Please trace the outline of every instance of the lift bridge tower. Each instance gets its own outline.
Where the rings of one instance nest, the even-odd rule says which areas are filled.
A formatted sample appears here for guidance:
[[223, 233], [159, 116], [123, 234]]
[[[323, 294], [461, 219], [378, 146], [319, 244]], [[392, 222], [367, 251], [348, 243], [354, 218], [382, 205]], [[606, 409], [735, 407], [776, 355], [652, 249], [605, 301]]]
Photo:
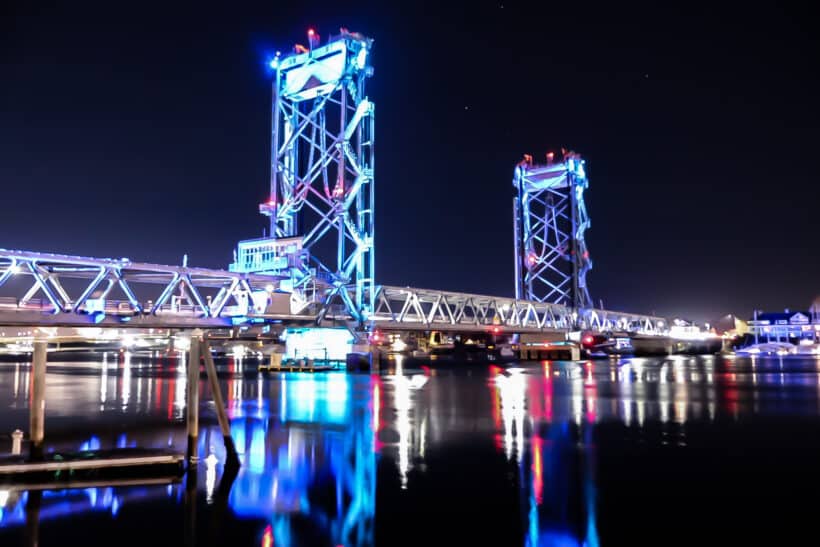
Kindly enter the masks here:
[[365, 321], [374, 308], [374, 104], [367, 99], [364, 85], [373, 72], [368, 60], [373, 40], [341, 28], [340, 34], [320, 47], [318, 35], [312, 30], [308, 32], [309, 47], [297, 45], [293, 54], [280, 58], [279, 53], [269, 64], [273, 71], [272, 110], [271, 174], [269, 199], [259, 207], [260, 213], [270, 218], [270, 237], [240, 242], [231, 269], [272, 274], [285, 280], [279, 287], [304, 295], [311, 288], [326, 312], [330, 302], [339, 301], [356, 320]]
[[583, 235], [590, 224], [582, 193], [588, 186], [584, 159], [572, 152], [565, 152], [561, 161], [555, 161], [552, 153], [547, 154], [546, 164], [534, 165], [529, 154], [516, 166], [513, 183], [517, 191], [514, 201], [514, 213], [516, 298], [567, 305], [579, 310], [593, 308], [585, 277], [592, 265]]

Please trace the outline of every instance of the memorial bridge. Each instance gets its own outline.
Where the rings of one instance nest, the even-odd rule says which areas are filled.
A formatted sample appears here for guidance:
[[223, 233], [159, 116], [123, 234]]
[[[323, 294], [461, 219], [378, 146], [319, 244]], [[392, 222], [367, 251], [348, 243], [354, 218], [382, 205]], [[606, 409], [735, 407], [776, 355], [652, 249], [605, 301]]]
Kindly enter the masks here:
[[373, 40], [344, 29], [322, 46], [311, 35], [310, 48], [299, 47], [294, 54], [272, 58], [272, 121], [270, 198], [258, 210], [270, 219], [270, 237], [238, 242], [233, 263], [223, 270], [136, 262], [126, 258], [98, 258], [17, 250], [0, 250], [0, 339], [31, 334], [31, 328], [75, 329], [86, 327], [115, 327], [123, 329], [280, 329], [288, 326], [349, 328], [361, 340], [376, 330], [469, 332], [548, 333], [561, 336], [583, 330], [663, 335], [668, 331], [668, 322], [659, 317], [594, 308], [585, 279], [592, 265], [583, 235], [591, 223], [583, 200], [588, 184], [584, 161], [578, 154], [564, 151], [559, 159], [550, 154], [540, 163], [527, 156], [515, 166], [513, 176], [515, 298], [378, 284], [375, 269], [375, 106], [366, 93], [366, 81], [374, 74], [369, 61]]

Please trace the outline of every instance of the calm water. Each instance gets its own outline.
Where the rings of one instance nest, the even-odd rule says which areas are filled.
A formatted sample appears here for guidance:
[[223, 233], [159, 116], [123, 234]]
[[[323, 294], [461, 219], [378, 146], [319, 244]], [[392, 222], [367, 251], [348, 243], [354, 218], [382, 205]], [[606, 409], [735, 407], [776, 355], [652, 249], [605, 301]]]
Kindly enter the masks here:
[[[678, 358], [529, 363], [507, 368], [476, 364], [431, 369], [399, 362], [376, 375], [346, 373], [257, 375], [253, 365], [229, 360], [219, 368], [234, 435], [244, 464], [236, 477], [223, 474], [224, 451], [204, 380], [199, 473], [176, 482], [41, 492], [0, 489], [0, 545], [372, 545], [608, 545], [725, 544], [816, 543], [816, 496], [820, 482], [820, 360], [771, 359]], [[122, 356], [103, 362], [48, 364], [46, 440], [51, 449], [139, 446], [185, 448], [184, 405], [186, 383], [184, 365], [175, 361], [149, 362]], [[29, 365], [0, 363], [0, 450], [10, 450], [9, 431], [27, 428]]]

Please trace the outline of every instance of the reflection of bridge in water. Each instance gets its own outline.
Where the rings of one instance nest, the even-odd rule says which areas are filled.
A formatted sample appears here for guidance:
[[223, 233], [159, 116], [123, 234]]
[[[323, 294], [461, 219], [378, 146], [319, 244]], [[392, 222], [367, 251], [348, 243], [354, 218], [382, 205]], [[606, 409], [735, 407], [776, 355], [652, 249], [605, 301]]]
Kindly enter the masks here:
[[[345, 545], [372, 545], [375, 508], [375, 463], [372, 398], [375, 384], [369, 376], [355, 376], [338, 373], [322, 375], [282, 374], [275, 381], [244, 378], [241, 361], [227, 364], [227, 404], [232, 434], [244, 464], [227, 488], [230, 493], [225, 502], [233, 518], [269, 520], [268, 534], [276, 545], [298, 544], [306, 522], [315, 539]], [[78, 444], [73, 434], [59, 432], [48, 440], [49, 449], [91, 450], [113, 446], [181, 447], [186, 441], [181, 421], [186, 389], [185, 364], [152, 366], [127, 361], [99, 366], [82, 365], [83, 398], [56, 399], [56, 416], [80, 416], [87, 406], [85, 395], [103, 417], [127, 412], [139, 422], [112, 436], [93, 436]], [[56, 483], [37, 496], [37, 521], [65, 518], [77, 513], [108, 513], [115, 518], [123, 506], [149, 500], [187, 500], [186, 486], [168, 479], [163, 482], [102, 483], [96, 486], [62, 489]], [[220, 482], [225, 480], [225, 455], [219, 429], [212, 425], [203, 428], [199, 440], [200, 472], [193, 475], [209, 504], [219, 496]], [[23, 485], [0, 485], [0, 528], [23, 525], [32, 520], [31, 492]], [[17, 378], [16, 385], [25, 384], [28, 365], [6, 365], [6, 374]], [[73, 380], [78, 366], [57, 366], [51, 372]], [[27, 405], [28, 394], [26, 389], [13, 390], [5, 396]], [[157, 419], [174, 421], [178, 425], [157, 425]], [[11, 389], [13, 382], [4, 382], [3, 387]]]
[[[303, 539], [304, 524], [333, 544], [370, 544], [377, 515], [376, 464], [379, 457], [394, 466], [396, 488], [414, 489], [430, 464], [430, 454], [447, 452], [458, 438], [494, 442], [497, 455], [514, 466], [516, 486], [521, 492], [520, 506], [530, 544], [594, 545], [598, 520], [599, 457], [600, 427], [615, 429], [617, 436], [636, 435], [651, 445], [687, 443], [693, 424], [736, 420], [738, 415], [816, 414], [819, 390], [816, 361], [699, 359], [678, 357], [663, 360], [625, 359], [619, 362], [545, 363], [524, 368], [481, 367], [473, 372], [396, 368], [379, 377], [350, 374], [285, 374], [264, 378], [243, 373], [243, 362], [230, 361], [221, 367], [232, 434], [242, 455], [243, 466], [222, 499], [223, 445], [211, 416], [203, 428], [197, 448], [201, 463], [197, 478], [200, 498], [209, 508], [224, 502], [226, 518], [252, 522], [277, 545]], [[71, 397], [54, 397], [48, 447], [73, 449], [118, 446], [185, 446], [183, 421], [186, 375], [177, 362], [137, 363], [124, 359], [119, 362], [52, 365], [49, 385], [72, 392]], [[120, 519], [132, 508], [146, 502], [162, 507], [164, 502], [187, 512], [186, 484], [108, 485], [42, 493], [38, 512], [41, 525], [81, 513]], [[0, 404], [10, 410], [0, 417], [0, 430], [10, 431], [24, 414], [30, 395], [26, 389], [29, 364], [0, 364]], [[33, 505], [31, 493], [0, 485], [0, 528], [6, 531], [25, 525]], [[102, 432], [78, 442], [76, 421], [100, 423]], [[209, 512], [200, 503], [201, 521], [208, 522]]]

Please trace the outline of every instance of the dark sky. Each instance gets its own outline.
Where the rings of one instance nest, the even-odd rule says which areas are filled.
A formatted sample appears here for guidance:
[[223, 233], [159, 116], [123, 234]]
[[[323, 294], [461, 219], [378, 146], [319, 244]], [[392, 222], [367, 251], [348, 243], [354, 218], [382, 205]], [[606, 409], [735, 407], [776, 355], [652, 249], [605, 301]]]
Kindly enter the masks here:
[[587, 241], [595, 266], [588, 279], [593, 298], [609, 308], [709, 319], [731, 312], [746, 316], [754, 309], [806, 308], [820, 291], [820, 201], [817, 166], [820, 125], [820, 45], [810, 12], [771, 4], [728, 9], [681, 3], [676, 8], [611, 2], [609, 8], [575, 2], [504, 2], [446, 6], [446, 2], [369, 5], [352, 2], [282, 2], [169, 5], [177, 3], [5, 2], [0, 9], [0, 247], [179, 263], [186, 252], [192, 265], [226, 267], [236, 240], [259, 236], [267, 220], [256, 213], [269, 185], [270, 79], [264, 60], [276, 49], [288, 51], [313, 25], [324, 38], [343, 26], [375, 38], [369, 94], [377, 106], [377, 278], [383, 283], [508, 295], [513, 292], [512, 171], [520, 157], [566, 146], [585, 155], [591, 182], [586, 199], [592, 222]]

